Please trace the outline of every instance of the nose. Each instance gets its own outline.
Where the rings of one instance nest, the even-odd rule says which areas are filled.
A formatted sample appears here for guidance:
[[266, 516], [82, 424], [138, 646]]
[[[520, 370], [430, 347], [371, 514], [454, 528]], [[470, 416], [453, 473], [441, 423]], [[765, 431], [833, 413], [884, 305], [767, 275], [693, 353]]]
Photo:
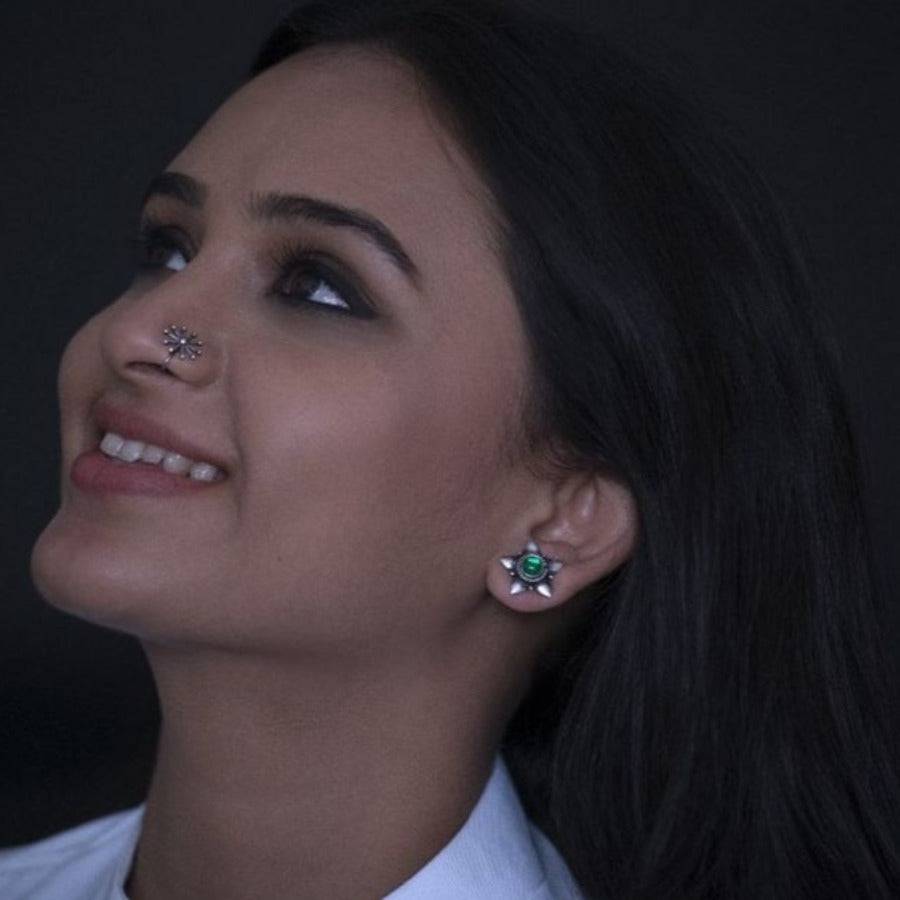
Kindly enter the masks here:
[[149, 304], [111, 312], [100, 337], [101, 351], [106, 362], [121, 377], [139, 387], [149, 387], [170, 382], [174, 378], [196, 387], [201, 387], [215, 380], [223, 358], [211, 319], [194, 305], [186, 312], [181, 307], [176, 313], [157, 305]]

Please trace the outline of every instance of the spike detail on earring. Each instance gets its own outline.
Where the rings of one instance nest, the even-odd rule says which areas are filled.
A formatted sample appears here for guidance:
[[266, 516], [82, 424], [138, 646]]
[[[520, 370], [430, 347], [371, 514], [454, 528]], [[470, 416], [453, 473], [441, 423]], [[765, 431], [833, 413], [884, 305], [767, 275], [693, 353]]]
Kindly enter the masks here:
[[501, 557], [500, 561], [511, 577], [510, 594], [516, 594], [524, 590], [536, 591], [546, 597], [552, 597], [552, 583], [554, 576], [562, 566], [562, 562], [542, 554], [538, 546], [533, 540], [529, 540], [525, 549], [516, 556]]

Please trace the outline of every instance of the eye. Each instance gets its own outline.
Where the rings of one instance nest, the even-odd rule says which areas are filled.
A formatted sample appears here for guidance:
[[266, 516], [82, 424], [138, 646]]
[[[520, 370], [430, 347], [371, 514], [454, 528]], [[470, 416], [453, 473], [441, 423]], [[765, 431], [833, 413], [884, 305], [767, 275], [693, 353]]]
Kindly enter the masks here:
[[375, 315], [371, 306], [361, 298], [361, 292], [353, 287], [349, 278], [340, 274], [335, 263], [303, 244], [290, 244], [279, 247], [273, 255], [272, 259], [281, 274], [275, 292], [281, 302], [289, 306], [296, 306], [295, 301], [300, 300], [300, 306], [318, 307], [321, 311], [372, 319]]
[[[275, 250], [271, 260], [279, 274], [273, 292], [284, 305], [294, 308], [308, 308], [323, 312], [362, 318], [375, 318], [376, 314], [370, 304], [363, 300], [361, 291], [353, 287], [350, 278], [338, 273], [338, 265], [306, 245], [302, 243], [283, 245]], [[164, 268], [176, 272], [186, 268], [192, 254], [184, 248], [188, 243], [179, 228], [165, 224], [150, 214], [145, 214], [140, 222], [136, 233], [131, 240], [135, 250], [135, 263], [138, 269], [146, 271]]]
[[168, 268], [174, 271], [180, 271], [187, 266], [187, 255], [176, 235], [178, 230], [164, 225], [152, 217], [145, 216], [141, 221], [131, 241], [135, 252], [135, 265], [140, 269]]

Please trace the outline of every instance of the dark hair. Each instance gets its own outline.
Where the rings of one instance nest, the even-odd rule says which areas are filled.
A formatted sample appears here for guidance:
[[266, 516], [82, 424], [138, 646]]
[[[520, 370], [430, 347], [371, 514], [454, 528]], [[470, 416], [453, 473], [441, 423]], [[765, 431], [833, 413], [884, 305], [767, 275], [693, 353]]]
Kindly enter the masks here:
[[841, 375], [841, 354], [824, 309], [813, 306], [814, 284], [799, 237], [764, 180], [709, 115], [605, 39], [516, 5], [468, 0], [334, 0], [302, 3], [289, 12], [257, 53], [249, 77], [310, 46], [346, 43], [369, 46], [408, 62], [482, 176], [496, 221], [496, 246], [515, 293], [530, 345], [534, 381], [522, 411], [522, 435], [560, 470], [613, 472], [633, 491], [641, 520], [635, 553], [615, 574], [584, 592], [589, 601], [579, 627], [544, 656], [529, 692], [507, 725], [502, 748], [527, 812], [559, 849], [587, 898], [884, 898], [900, 896], [900, 779], [894, 762], [886, 658], [878, 627], [879, 593], [864, 506], [866, 482]]

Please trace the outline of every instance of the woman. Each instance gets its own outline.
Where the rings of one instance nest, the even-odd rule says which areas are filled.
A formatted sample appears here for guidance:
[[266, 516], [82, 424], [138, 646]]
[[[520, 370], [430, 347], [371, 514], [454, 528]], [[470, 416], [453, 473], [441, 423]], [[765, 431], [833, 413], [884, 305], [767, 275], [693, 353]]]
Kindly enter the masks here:
[[857, 456], [838, 373], [837, 353], [784, 218], [759, 177], [690, 107], [599, 39], [494, 3], [335, 0], [300, 4], [263, 44], [248, 78], [149, 186], [141, 217], [139, 272], [127, 291], [71, 337], [59, 369], [63, 461], [61, 507], [33, 547], [32, 576], [43, 597], [63, 611], [139, 637], [158, 687], [163, 723], [147, 803], [0, 854], [0, 894], [5, 898], [518, 898], [892, 897], [900, 890], [897, 825], [898, 788]]

